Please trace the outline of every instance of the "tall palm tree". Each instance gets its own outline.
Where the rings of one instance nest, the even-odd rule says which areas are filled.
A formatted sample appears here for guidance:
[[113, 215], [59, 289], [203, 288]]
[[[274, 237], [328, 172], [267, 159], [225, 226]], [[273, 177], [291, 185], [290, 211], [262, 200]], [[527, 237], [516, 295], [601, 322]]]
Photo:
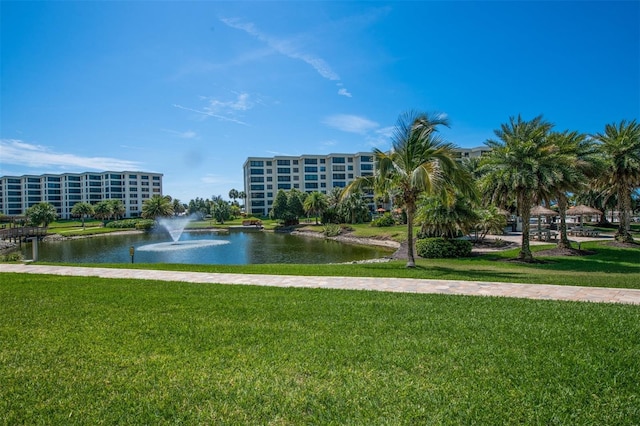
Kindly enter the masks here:
[[573, 131], [566, 131], [562, 132], [553, 132], [549, 134], [550, 141], [555, 147], [554, 163], [556, 178], [550, 195], [557, 200], [560, 217], [560, 237], [557, 244], [557, 248], [572, 248], [567, 235], [566, 212], [568, 205], [568, 192], [577, 193], [586, 187], [589, 179], [595, 175], [601, 163], [594, 143], [583, 134]]
[[94, 217], [100, 220], [106, 221], [112, 217], [113, 213], [113, 209], [111, 204], [106, 199], [97, 203], [94, 207]]
[[142, 218], [154, 219], [158, 217], [167, 217], [173, 215], [173, 211], [171, 198], [167, 196], [154, 195], [143, 203], [142, 210]]
[[511, 117], [508, 123], [502, 124], [500, 129], [493, 131], [499, 140], [488, 140], [484, 143], [492, 150], [482, 159], [482, 169], [483, 177], [481, 183], [484, 192], [489, 195], [493, 204], [506, 205], [515, 195], [518, 212], [523, 222], [522, 243], [518, 258], [529, 263], [534, 259], [529, 245], [530, 211], [535, 202], [549, 196], [556, 180], [555, 165], [556, 150], [548, 135], [553, 125], [539, 116], [530, 121], [525, 121], [519, 115], [517, 118]]
[[315, 224], [318, 225], [318, 216], [328, 207], [326, 196], [320, 192], [316, 191], [311, 192], [305, 200], [303, 205], [306, 212], [315, 216]]
[[456, 188], [465, 195], [475, 196], [475, 187], [470, 176], [455, 159], [454, 146], [445, 142], [436, 135], [438, 126], [448, 126], [448, 120], [442, 116], [430, 116], [423, 113], [409, 112], [400, 116], [392, 137], [392, 150], [386, 153], [374, 148], [376, 167], [374, 176], [357, 178], [345, 189], [347, 194], [364, 187], [374, 187], [377, 193], [387, 193], [392, 189], [396, 190], [395, 203], [405, 210], [407, 217], [407, 237], [408, 251], [407, 268], [415, 267], [413, 232], [414, 218], [418, 198], [422, 195], [435, 195]]
[[80, 202], [75, 204], [74, 204], [71, 210], [71, 214], [74, 216], [80, 216], [82, 221], [82, 226], [84, 230], [85, 227], [85, 217], [90, 216], [94, 214], [94, 209], [92, 205], [88, 203], [84, 202]]
[[600, 179], [603, 184], [615, 190], [618, 199], [619, 225], [614, 238], [621, 242], [633, 242], [633, 238], [629, 232], [631, 207], [631, 194], [640, 184], [640, 125], [635, 119], [629, 122], [623, 120], [618, 124], [607, 124], [603, 133], [599, 133], [593, 136], [600, 144], [599, 148], [604, 155], [607, 166]]

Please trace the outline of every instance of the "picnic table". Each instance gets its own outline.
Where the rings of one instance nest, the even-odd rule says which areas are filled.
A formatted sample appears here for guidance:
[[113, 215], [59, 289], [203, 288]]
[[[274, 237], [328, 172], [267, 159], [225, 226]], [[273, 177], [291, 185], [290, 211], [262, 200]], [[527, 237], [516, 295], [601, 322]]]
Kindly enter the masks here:
[[530, 230], [529, 234], [531, 238], [536, 238], [541, 241], [547, 241], [556, 240], [557, 238], [558, 233], [549, 229], [537, 229], [535, 230]]

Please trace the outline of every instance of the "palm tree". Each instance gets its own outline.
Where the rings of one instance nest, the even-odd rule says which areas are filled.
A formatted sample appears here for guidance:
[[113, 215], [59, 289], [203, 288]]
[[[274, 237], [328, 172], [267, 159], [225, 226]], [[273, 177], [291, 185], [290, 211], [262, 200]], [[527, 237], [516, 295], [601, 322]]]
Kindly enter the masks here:
[[409, 112], [400, 116], [392, 137], [392, 149], [388, 154], [374, 148], [376, 167], [375, 176], [358, 178], [347, 187], [345, 193], [350, 193], [359, 188], [374, 187], [378, 193], [387, 193], [391, 190], [396, 190], [394, 202], [405, 210], [407, 217], [407, 234], [408, 252], [407, 267], [415, 267], [413, 232], [413, 222], [418, 198], [423, 194], [436, 195], [455, 188], [465, 195], [475, 196], [475, 189], [470, 176], [455, 159], [454, 146], [435, 135], [438, 126], [443, 125], [448, 126], [448, 120], [440, 116], [430, 116], [423, 113]]
[[311, 192], [305, 200], [303, 207], [308, 214], [313, 214], [315, 217], [315, 224], [318, 225], [318, 216], [326, 209], [328, 205], [327, 200], [325, 195], [317, 191], [313, 191], [315, 192]]
[[349, 220], [351, 224], [360, 223], [364, 221], [364, 219], [369, 217], [369, 212], [367, 202], [364, 197], [364, 194], [360, 191], [348, 193], [342, 201], [339, 208], [342, 214], [340, 215]]
[[113, 215], [115, 220], [117, 220], [121, 218], [125, 215], [126, 211], [126, 208], [124, 204], [121, 200], [115, 199], [110, 199], [109, 202], [111, 206], [112, 212]]
[[417, 223], [421, 223], [421, 235], [432, 237], [457, 238], [460, 234], [466, 235], [480, 219], [479, 213], [474, 210], [469, 200], [459, 196], [450, 200], [446, 200], [439, 197], [422, 197], [419, 201], [415, 219]]
[[85, 227], [85, 216], [91, 216], [95, 213], [92, 205], [88, 203], [84, 202], [80, 202], [73, 205], [71, 212], [72, 216], [80, 216], [82, 221], [82, 226], [84, 230]]
[[187, 208], [179, 199], [175, 198], [172, 201], [172, 206], [174, 213], [176, 216], [180, 214], [185, 212]]
[[594, 143], [582, 133], [565, 131], [561, 133], [553, 132], [549, 134], [550, 141], [555, 147], [556, 151], [554, 167], [556, 176], [552, 191], [551, 196], [557, 200], [560, 217], [560, 237], [556, 247], [570, 249], [571, 245], [567, 236], [566, 217], [566, 212], [568, 205], [568, 192], [574, 193], [580, 191], [586, 187], [589, 177], [594, 175], [599, 168], [598, 156]]
[[105, 221], [109, 219], [113, 214], [112, 206], [106, 199], [97, 203], [94, 207], [94, 217], [100, 220]]
[[57, 218], [57, 213], [56, 208], [51, 204], [47, 202], [41, 202], [28, 208], [25, 213], [28, 218], [30, 223], [34, 226], [38, 226], [42, 225], [46, 227]]
[[232, 199], [232, 200], [234, 204], [236, 203], [236, 199], [239, 198], [239, 191], [235, 189], [231, 189], [228, 194], [229, 198]]
[[606, 124], [604, 132], [594, 135], [595, 139], [600, 142], [599, 148], [604, 155], [607, 166], [600, 179], [603, 184], [615, 190], [618, 199], [619, 225], [615, 235], [616, 240], [622, 242], [633, 242], [633, 238], [629, 232], [631, 207], [631, 194], [640, 184], [640, 126], [635, 119], [629, 122], [623, 120], [618, 124]]
[[143, 202], [142, 211], [142, 218], [154, 219], [158, 217], [163, 217], [172, 216], [173, 214], [172, 202], [169, 197], [165, 196], [155, 195]]
[[530, 121], [524, 121], [519, 115], [517, 118], [511, 117], [509, 123], [501, 125], [500, 129], [494, 131], [499, 140], [488, 140], [484, 143], [492, 150], [483, 158], [481, 171], [483, 175], [481, 182], [484, 192], [489, 195], [492, 203], [502, 206], [511, 201], [511, 197], [515, 195], [518, 212], [523, 221], [522, 242], [518, 259], [529, 262], [534, 261], [529, 242], [530, 220], [530, 210], [534, 202], [545, 198], [551, 193], [556, 176], [554, 166], [556, 150], [548, 135], [553, 125], [539, 116]]

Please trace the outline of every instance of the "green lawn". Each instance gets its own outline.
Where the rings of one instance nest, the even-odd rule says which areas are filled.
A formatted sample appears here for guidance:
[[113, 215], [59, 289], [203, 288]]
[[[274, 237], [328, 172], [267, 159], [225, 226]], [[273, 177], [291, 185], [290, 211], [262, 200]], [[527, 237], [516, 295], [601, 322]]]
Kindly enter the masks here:
[[637, 425], [640, 421], [640, 306], [492, 298], [307, 289], [293, 289], [3, 274], [0, 289], [0, 424], [268, 424], [287, 425], [310, 424], [540, 424]]
[[[287, 275], [399, 277], [434, 279], [487, 281], [548, 284], [640, 289], [640, 249], [635, 248], [625, 249], [611, 246], [601, 242], [582, 243], [582, 249], [593, 250], [596, 254], [586, 256], [536, 257], [546, 263], [525, 264], [511, 261], [517, 254], [517, 249], [465, 259], [417, 259], [417, 266], [414, 270], [405, 268], [406, 261], [396, 261], [385, 263], [322, 265], [291, 265], [287, 264], [267, 265], [204, 265], [170, 264], [82, 265], [86, 266], [117, 267], [215, 272]], [[534, 252], [554, 247], [552, 245], [532, 246]]]

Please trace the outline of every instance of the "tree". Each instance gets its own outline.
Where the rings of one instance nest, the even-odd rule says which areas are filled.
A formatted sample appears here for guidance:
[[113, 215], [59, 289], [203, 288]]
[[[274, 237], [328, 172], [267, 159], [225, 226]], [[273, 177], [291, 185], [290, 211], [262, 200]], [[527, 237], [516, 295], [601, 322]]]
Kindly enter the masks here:
[[549, 195], [557, 200], [560, 217], [560, 237], [557, 244], [557, 248], [572, 248], [567, 235], [566, 212], [568, 204], [568, 192], [575, 193], [586, 187], [590, 176], [592, 177], [599, 168], [598, 156], [593, 142], [584, 135], [577, 132], [563, 131], [565, 132], [553, 132], [549, 135], [550, 143], [554, 145], [555, 152], [554, 172], [556, 176]]
[[94, 217], [100, 220], [105, 221], [111, 218], [113, 214], [112, 206], [106, 199], [97, 203], [94, 207]]
[[529, 234], [530, 228], [530, 210], [536, 201], [551, 193], [556, 178], [554, 166], [556, 150], [548, 135], [553, 125], [539, 116], [530, 121], [525, 121], [519, 115], [517, 118], [511, 117], [509, 123], [502, 124], [500, 129], [493, 131], [499, 140], [488, 140], [484, 143], [492, 150], [482, 158], [482, 189], [490, 196], [492, 204], [505, 205], [515, 196], [518, 212], [523, 222], [522, 243], [518, 258], [528, 262], [534, 261], [530, 246]]
[[231, 189], [228, 194], [229, 198], [233, 201], [234, 205], [236, 203], [236, 199], [239, 198], [239, 191], [235, 189]]
[[342, 201], [338, 210], [343, 218], [343, 221], [348, 222], [352, 224], [365, 222], [369, 220], [370, 214], [367, 203], [362, 192], [360, 191], [356, 191], [348, 194]]
[[210, 208], [211, 214], [215, 219], [219, 223], [223, 224], [225, 220], [231, 219], [231, 207], [229, 203], [220, 197], [216, 197], [215, 201], [213, 201]]
[[604, 156], [606, 167], [600, 178], [602, 184], [614, 189], [618, 197], [619, 225], [614, 237], [619, 242], [633, 242], [633, 238], [629, 232], [630, 226], [631, 204], [632, 193], [640, 186], [640, 126], [635, 119], [629, 122], [623, 120], [618, 124], [607, 124], [603, 133], [599, 133], [593, 136], [600, 143], [599, 148]]
[[436, 135], [438, 126], [448, 126], [448, 121], [442, 116], [432, 116], [422, 113], [409, 112], [400, 116], [392, 138], [392, 149], [388, 154], [374, 148], [376, 167], [374, 176], [355, 179], [347, 188], [346, 193], [365, 187], [374, 187], [377, 193], [387, 193], [391, 190], [395, 190], [395, 203], [405, 210], [407, 217], [407, 232], [408, 254], [407, 267], [415, 267], [413, 232], [413, 224], [417, 200], [422, 194], [435, 195], [456, 189], [464, 194], [475, 198], [475, 189], [471, 177], [455, 159], [454, 146], [445, 142]]
[[271, 208], [270, 214], [271, 218], [278, 220], [285, 220], [286, 216], [288, 199], [286, 192], [280, 188], [277, 193], [272, 205], [272, 210]]
[[187, 210], [187, 206], [180, 201], [179, 199], [175, 198], [172, 201], [172, 208], [174, 212], [174, 215], [179, 215], [183, 213]]
[[444, 199], [440, 197], [422, 197], [419, 201], [415, 219], [417, 223], [421, 223], [421, 233], [423, 236], [434, 237], [455, 238], [459, 236], [468, 234], [475, 224], [480, 220], [480, 216], [473, 208], [469, 200], [461, 196], [457, 196], [452, 199]]
[[149, 219], [155, 219], [158, 217], [166, 217], [171, 216], [174, 214], [172, 206], [172, 202], [170, 198], [166, 196], [155, 195], [143, 202], [142, 211], [142, 217]]
[[41, 226], [47, 227], [49, 223], [53, 222], [57, 218], [57, 213], [56, 208], [51, 204], [46, 202], [42, 202], [29, 207], [26, 211], [26, 215], [30, 223], [34, 226]]
[[112, 214], [115, 220], [121, 219], [125, 215], [126, 211], [126, 208], [124, 204], [121, 200], [117, 199], [110, 199], [112, 200], [108, 200], [109, 205], [110, 203]]
[[328, 207], [326, 196], [320, 192], [316, 191], [310, 193], [308, 197], [305, 200], [303, 207], [307, 213], [315, 216], [315, 224], [318, 225], [318, 217]]
[[94, 215], [94, 209], [92, 205], [88, 203], [84, 202], [80, 202], [73, 205], [71, 212], [72, 215], [81, 217], [82, 223], [82, 227], [85, 228], [85, 217]]

